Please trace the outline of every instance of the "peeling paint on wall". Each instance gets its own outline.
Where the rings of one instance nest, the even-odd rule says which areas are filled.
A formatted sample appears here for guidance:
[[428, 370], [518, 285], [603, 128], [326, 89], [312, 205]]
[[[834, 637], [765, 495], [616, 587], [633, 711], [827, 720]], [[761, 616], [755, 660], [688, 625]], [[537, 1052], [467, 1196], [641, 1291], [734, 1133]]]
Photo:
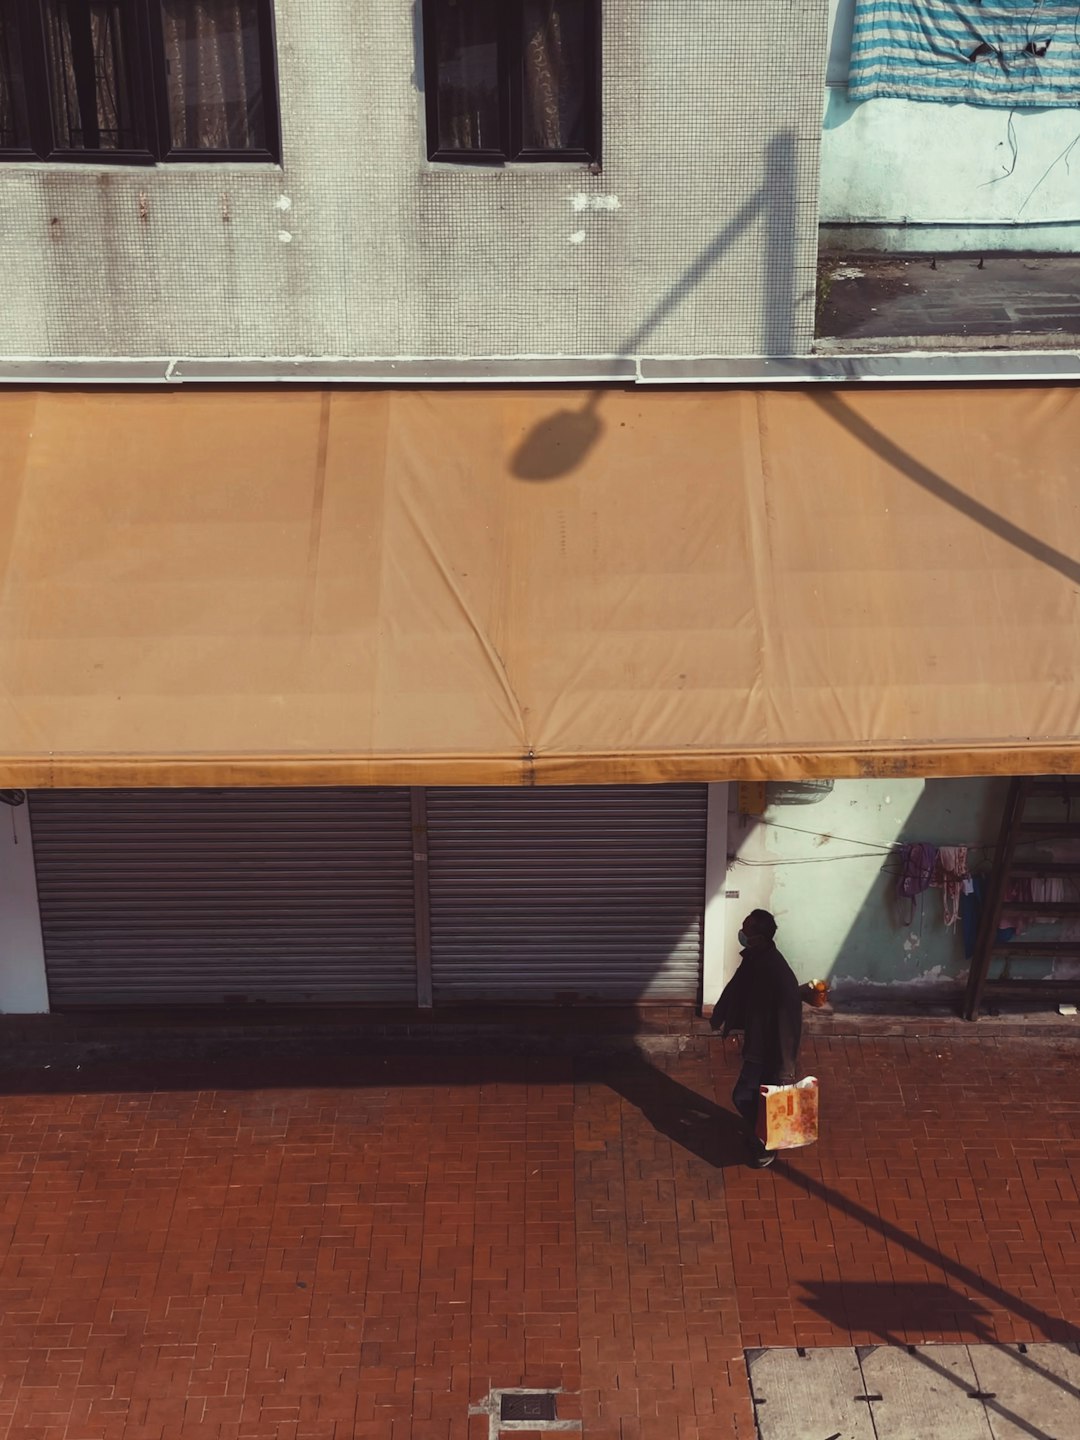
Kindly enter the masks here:
[[930, 990], [937, 988], [954, 991], [962, 980], [966, 978], [966, 969], [956, 973], [939, 964], [909, 978], [886, 981], [872, 980], [857, 976], [837, 975], [830, 980], [830, 988], [836, 991], [882, 991], [919, 989]]
[[609, 194], [591, 195], [584, 192], [577, 192], [572, 196], [570, 201], [572, 209], [576, 212], [588, 210], [613, 212], [622, 208], [621, 202], [618, 196]]

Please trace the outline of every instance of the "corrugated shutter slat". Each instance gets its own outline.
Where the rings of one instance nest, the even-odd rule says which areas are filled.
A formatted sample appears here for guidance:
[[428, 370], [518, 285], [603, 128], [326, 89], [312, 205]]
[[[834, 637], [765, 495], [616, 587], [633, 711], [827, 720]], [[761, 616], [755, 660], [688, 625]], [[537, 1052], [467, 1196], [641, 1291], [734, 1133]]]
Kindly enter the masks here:
[[406, 789], [298, 789], [41, 791], [30, 798], [50, 1001], [56, 1009], [89, 1005], [221, 1003], [236, 999], [309, 1002], [352, 1000], [415, 1003], [415, 938], [410, 799]]
[[548, 999], [560, 996], [607, 1000], [694, 1000], [698, 995], [704, 889], [707, 789], [704, 785], [513, 790], [477, 788], [430, 789], [427, 796], [433, 979], [436, 1001], [477, 998]]

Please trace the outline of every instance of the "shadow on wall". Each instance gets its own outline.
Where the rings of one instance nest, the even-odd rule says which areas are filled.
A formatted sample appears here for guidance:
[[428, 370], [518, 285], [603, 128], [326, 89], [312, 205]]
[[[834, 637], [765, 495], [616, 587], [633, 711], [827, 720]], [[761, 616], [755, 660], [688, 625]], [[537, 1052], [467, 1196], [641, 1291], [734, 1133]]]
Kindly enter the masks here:
[[943, 890], [931, 889], [910, 905], [897, 897], [899, 843], [967, 844], [972, 868], [991, 863], [1008, 780], [997, 779], [841, 780], [814, 805], [784, 803], [785, 791], [768, 787], [769, 807], [760, 819], [733, 816], [730, 831], [734, 857], [728, 883], [739, 888], [741, 907], [760, 905], [775, 912], [780, 927], [779, 944], [800, 979], [827, 978], [841, 995], [884, 998], [889, 990], [950, 994], [962, 985], [967, 969], [961, 925], [945, 927]]
[[[711, 272], [721, 259], [762, 216], [766, 230], [762, 285], [762, 354], [789, 356], [794, 348], [796, 297], [791, 289], [798, 243], [795, 235], [798, 151], [794, 132], [781, 132], [766, 147], [765, 177], [761, 186], [694, 259], [633, 330], [624, 337], [617, 351], [620, 356], [636, 356], [646, 341]], [[561, 478], [579, 467], [602, 436], [604, 428], [601, 411], [605, 390], [595, 387], [581, 409], [557, 411], [535, 425], [511, 459], [511, 473], [521, 480], [546, 481]]]
[[[766, 233], [762, 293], [762, 354], [790, 358], [794, 347], [796, 305], [804, 296], [795, 296], [792, 287], [798, 243], [795, 233], [798, 149], [793, 133], [784, 131], [768, 143], [763, 185], [688, 266], [622, 343], [619, 354], [635, 357], [646, 340], [700, 283], [757, 219], [766, 217]], [[805, 392], [837, 425], [898, 474], [991, 533], [1072, 582], [1080, 584], [1080, 561], [1001, 515], [916, 458], [879, 429], [853, 410], [838, 392], [811, 387]], [[532, 428], [509, 460], [514, 477], [529, 481], [552, 481], [570, 474], [581, 465], [603, 436], [602, 403], [607, 390], [595, 387], [579, 410], [554, 412]]]
[[1073, 583], [1080, 584], [1080, 561], [1061, 551], [1002, 516], [917, 459], [855, 411], [836, 392], [809, 390], [808, 394], [831, 419], [871, 453], [877, 455], [893, 470], [987, 531]]
[[[912, 455], [849, 406], [839, 391], [809, 387], [803, 392], [842, 429], [897, 473], [990, 533], [1076, 585], [1080, 583], [1080, 560], [1024, 529], [969, 494]], [[545, 418], [534, 427], [511, 459], [511, 474], [525, 480], [552, 480], [567, 475], [579, 466], [604, 432], [599, 413], [605, 391], [596, 388], [580, 411], [561, 411]], [[774, 247], [783, 254], [782, 241]]]
[[414, 0], [412, 8], [413, 70], [411, 81], [414, 89], [422, 96], [425, 92], [426, 87], [425, 76], [423, 31], [423, 0]]

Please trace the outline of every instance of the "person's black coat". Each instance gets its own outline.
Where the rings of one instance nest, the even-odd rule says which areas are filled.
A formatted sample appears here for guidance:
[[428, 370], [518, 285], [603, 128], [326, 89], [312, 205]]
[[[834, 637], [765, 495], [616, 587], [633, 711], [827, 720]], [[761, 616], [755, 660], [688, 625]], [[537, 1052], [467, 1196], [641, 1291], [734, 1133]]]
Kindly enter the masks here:
[[761, 1065], [763, 1073], [776, 1083], [794, 1083], [802, 1022], [802, 999], [796, 978], [774, 942], [770, 941], [744, 949], [740, 966], [723, 992], [712, 1014], [711, 1025], [726, 1035], [736, 1030], [744, 1033], [743, 1063]]

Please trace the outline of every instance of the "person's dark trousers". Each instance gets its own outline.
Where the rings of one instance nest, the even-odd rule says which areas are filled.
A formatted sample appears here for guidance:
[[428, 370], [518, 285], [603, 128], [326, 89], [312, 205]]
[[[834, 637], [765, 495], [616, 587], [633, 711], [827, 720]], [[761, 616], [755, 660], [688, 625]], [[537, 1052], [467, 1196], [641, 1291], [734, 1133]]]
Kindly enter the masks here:
[[756, 1130], [761, 1084], [774, 1083], [765, 1079], [765, 1067], [758, 1062], [744, 1061], [732, 1093], [732, 1103], [744, 1122], [748, 1147], [752, 1157], [758, 1158], [768, 1153], [756, 1134]]

